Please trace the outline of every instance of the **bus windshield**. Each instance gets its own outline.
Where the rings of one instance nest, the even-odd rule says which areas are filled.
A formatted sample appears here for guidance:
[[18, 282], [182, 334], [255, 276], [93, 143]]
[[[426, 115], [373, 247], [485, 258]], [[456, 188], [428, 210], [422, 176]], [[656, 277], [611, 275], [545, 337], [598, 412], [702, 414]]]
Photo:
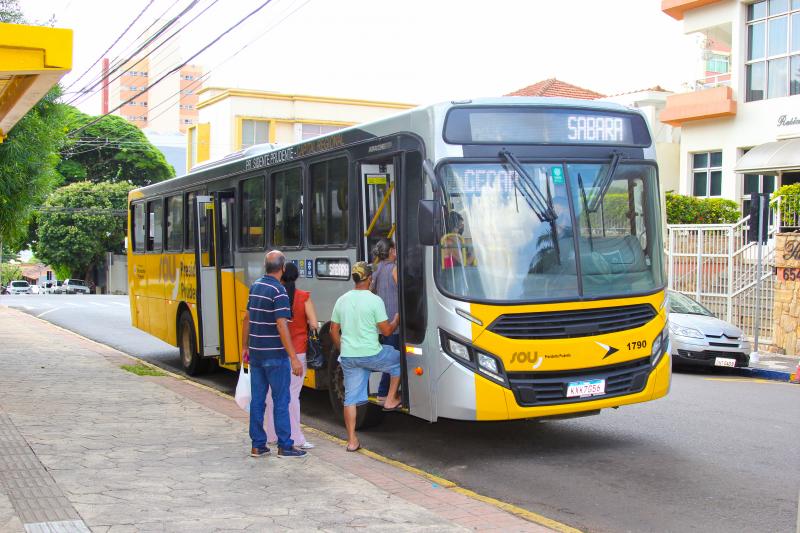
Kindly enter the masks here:
[[439, 243], [436, 268], [438, 284], [445, 292], [462, 299], [481, 301], [526, 302], [607, 297], [653, 292], [664, 286], [662, 263], [658, 184], [654, 165], [619, 163], [607, 181], [612, 163], [525, 163], [521, 166], [544, 197], [555, 216], [544, 216], [527, 203], [520, 189], [523, 178], [507, 163], [451, 163], [441, 167], [447, 205], [446, 230]]

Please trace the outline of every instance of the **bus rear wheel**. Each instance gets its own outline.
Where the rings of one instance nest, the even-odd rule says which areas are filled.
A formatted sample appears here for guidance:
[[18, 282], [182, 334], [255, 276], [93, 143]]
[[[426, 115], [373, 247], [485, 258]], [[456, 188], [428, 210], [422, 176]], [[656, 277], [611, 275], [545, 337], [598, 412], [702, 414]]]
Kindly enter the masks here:
[[178, 340], [181, 362], [183, 370], [190, 376], [195, 376], [203, 373], [207, 368], [207, 362], [201, 359], [197, 349], [195, 330], [191, 314], [185, 311], [180, 316], [178, 323]]
[[[344, 390], [344, 383], [343, 372], [338, 360], [338, 355], [335, 351], [330, 354], [328, 362], [329, 388], [328, 388], [330, 401], [333, 409], [343, 422]], [[384, 413], [381, 406], [370, 403], [368, 403], [357, 406], [356, 423], [356, 429], [364, 429], [378, 425], [382, 421]]]

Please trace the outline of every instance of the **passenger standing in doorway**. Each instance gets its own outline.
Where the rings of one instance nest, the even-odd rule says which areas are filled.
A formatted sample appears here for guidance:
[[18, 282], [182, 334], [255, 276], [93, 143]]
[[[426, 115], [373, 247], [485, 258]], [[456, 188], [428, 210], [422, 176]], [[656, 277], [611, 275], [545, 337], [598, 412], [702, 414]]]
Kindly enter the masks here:
[[265, 255], [265, 268], [266, 274], [252, 284], [242, 330], [242, 361], [249, 364], [251, 383], [251, 394], [249, 434], [252, 441], [251, 457], [260, 457], [270, 453], [264, 428], [265, 401], [268, 389], [272, 388], [274, 418], [276, 427], [279, 457], [301, 457], [307, 455], [306, 451], [295, 448], [291, 435], [289, 408], [290, 375], [302, 375], [302, 367], [293, 346], [288, 326], [291, 315], [288, 295], [279, 281], [285, 269], [285, 256], [279, 251], [272, 250]]
[[[298, 266], [290, 262], [285, 264], [285, 269], [280, 281], [286, 290], [289, 299], [292, 317], [288, 325], [294, 349], [302, 367], [302, 373], [298, 375], [292, 374], [290, 381], [290, 391], [289, 414], [291, 430], [291, 435], [294, 445], [302, 449], [311, 449], [315, 446], [306, 440], [300, 425], [300, 408], [299, 397], [303, 384], [306, 371], [306, 353], [309, 329], [317, 330], [317, 318], [314, 306], [309, 292], [296, 288], [295, 283], [299, 276]], [[268, 443], [278, 442], [272, 409], [273, 403], [272, 396], [268, 392], [266, 402], [266, 428]]]
[[395, 331], [399, 322], [399, 316], [395, 315], [390, 322], [387, 316], [382, 300], [370, 291], [372, 267], [365, 262], [358, 262], [353, 265], [351, 272], [355, 287], [337, 300], [332, 313], [330, 332], [331, 339], [340, 352], [339, 362], [344, 375], [344, 418], [348, 436], [347, 451], [353, 452], [359, 449], [360, 445], [355, 432], [357, 406], [368, 402], [369, 377], [372, 372], [386, 372], [391, 375], [389, 391], [384, 406], [384, 410], [391, 411], [401, 410], [401, 399], [398, 393], [400, 378], [400, 356], [398, 350], [388, 345], [381, 345], [378, 341], [378, 331], [387, 337]]
[[[397, 271], [396, 258], [397, 260], [396, 247], [393, 241], [387, 238], [381, 238], [373, 248], [373, 254], [376, 265], [370, 286], [370, 290], [381, 298], [384, 304], [387, 317], [393, 317], [399, 312], [398, 297]], [[383, 403], [388, 393], [390, 378], [389, 373], [383, 373], [378, 390], [378, 402]], [[399, 351], [400, 347], [399, 333], [396, 329], [391, 335], [387, 336], [380, 335], [379, 340], [380, 344], [392, 346]]]

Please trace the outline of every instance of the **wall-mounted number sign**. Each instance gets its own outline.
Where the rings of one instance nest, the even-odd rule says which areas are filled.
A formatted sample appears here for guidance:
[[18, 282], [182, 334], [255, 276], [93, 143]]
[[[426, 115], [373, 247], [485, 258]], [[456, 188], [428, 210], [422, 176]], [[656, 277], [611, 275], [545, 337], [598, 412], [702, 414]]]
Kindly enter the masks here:
[[800, 281], [800, 268], [779, 267], [777, 270], [777, 279], [787, 281]]

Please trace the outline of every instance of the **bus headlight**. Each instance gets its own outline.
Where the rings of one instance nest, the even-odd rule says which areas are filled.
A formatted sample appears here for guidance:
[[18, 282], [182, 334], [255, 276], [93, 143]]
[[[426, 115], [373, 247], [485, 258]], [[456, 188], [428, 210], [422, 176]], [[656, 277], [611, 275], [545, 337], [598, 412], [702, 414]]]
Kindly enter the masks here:
[[651, 364], [654, 368], [658, 363], [669, 345], [669, 326], [666, 326], [654, 340], [652, 343], [651, 360]]
[[498, 366], [496, 359], [486, 354], [477, 351], [478, 360], [478, 364], [481, 370], [489, 372], [495, 375], [499, 375]]
[[447, 350], [450, 354], [460, 358], [466, 361], [470, 361], [470, 357], [468, 348], [463, 344], [451, 338], [447, 339]]

